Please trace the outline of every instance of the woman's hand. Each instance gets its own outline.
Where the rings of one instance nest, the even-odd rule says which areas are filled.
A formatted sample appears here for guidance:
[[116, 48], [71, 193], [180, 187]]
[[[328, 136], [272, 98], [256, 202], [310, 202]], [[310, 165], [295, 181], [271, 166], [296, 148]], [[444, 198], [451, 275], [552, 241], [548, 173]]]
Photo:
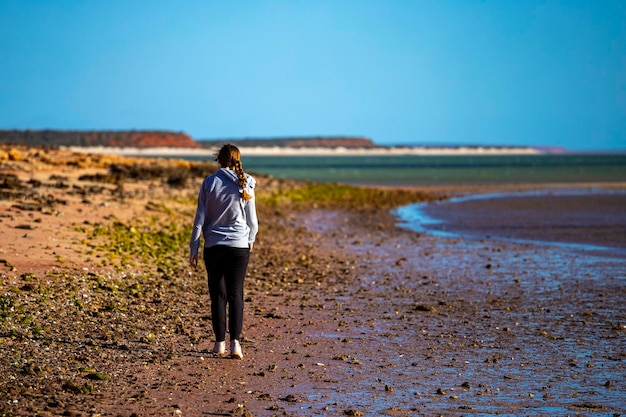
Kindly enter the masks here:
[[194, 268], [195, 269], [197, 269], [198, 261], [198, 254], [191, 254], [189, 258], [189, 260], [190, 266]]

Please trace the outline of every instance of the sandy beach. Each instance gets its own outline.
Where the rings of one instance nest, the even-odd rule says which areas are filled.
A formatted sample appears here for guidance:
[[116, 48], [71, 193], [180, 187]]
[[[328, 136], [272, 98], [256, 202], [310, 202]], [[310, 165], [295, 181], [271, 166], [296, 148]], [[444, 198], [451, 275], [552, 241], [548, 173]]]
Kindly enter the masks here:
[[[400, 205], [445, 199], [460, 192], [449, 189], [340, 189], [341, 199], [306, 183], [257, 177], [260, 231], [247, 278], [242, 362], [213, 356], [208, 293], [204, 269], [192, 270], [187, 264], [187, 241], [200, 180], [215, 167], [183, 161], [134, 159], [101, 154], [90, 155], [61, 150], [2, 147], [7, 157], [0, 161], [0, 415], [13, 416], [207, 416], [280, 416], [615, 415], [626, 413], [626, 350], [624, 342], [626, 327], [624, 257], [578, 251], [571, 248], [486, 238], [445, 237], [398, 228], [390, 210]], [[496, 207], [474, 205], [473, 210], [521, 210], [528, 199], [508, 199]], [[458, 205], [446, 214], [455, 227], [463, 227]], [[617, 237], [624, 236], [617, 230], [597, 235]], [[584, 204], [604, 204], [592, 195]], [[583, 222], [589, 230], [598, 230], [598, 223]], [[527, 218], [537, 231], [542, 222]]]
[[[262, 147], [240, 147], [242, 154], [250, 156], [352, 156], [411, 155], [520, 155], [533, 155], [542, 154], [541, 150], [530, 147], [490, 147], [472, 146], [444, 147], [405, 146], [364, 148], [352, 147], [296, 147], [274, 146], [264, 146]], [[122, 148], [100, 147], [76, 147], [66, 147], [65, 149], [74, 152], [97, 154], [112, 154], [128, 156], [163, 157], [178, 157], [185, 156], [206, 157], [210, 159], [214, 156], [216, 149], [181, 148], [161, 147], [139, 148], [126, 147]]]

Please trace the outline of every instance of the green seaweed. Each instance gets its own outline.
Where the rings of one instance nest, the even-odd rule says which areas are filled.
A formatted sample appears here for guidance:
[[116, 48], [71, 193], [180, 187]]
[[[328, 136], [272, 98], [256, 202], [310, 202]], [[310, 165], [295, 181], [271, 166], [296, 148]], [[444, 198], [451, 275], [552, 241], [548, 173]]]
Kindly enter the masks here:
[[291, 187], [268, 193], [260, 192], [257, 196], [258, 204], [279, 207], [286, 204], [298, 207], [353, 208], [351, 209], [391, 208], [410, 203], [434, 199], [433, 195], [423, 193], [415, 190], [403, 189], [384, 189], [329, 183], [300, 183]]
[[85, 241], [94, 251], [104, 256], [103, 264], [110, 263], [120, 268], [137, 266], [154, 265], [156, 269], [167, 274], [179, 267], [182, 261], [181, 248], [186, 247], [189, 240], [191, 229], [187, 223], [180, 220], [174, 211], [162, 205], [156, 205], [152, 207], [158, 207], [160, 215], [153, 214], [135, 219], [130, 223], [115, 221], [109, 224], [94, 223], [90, 225], [92, 229], [82, 228], [80, 229], [89, 235]]
[[12, 316], [14, 312], [16, 297], [8, 295], [0, 296], [0, 318], [4, 318]]

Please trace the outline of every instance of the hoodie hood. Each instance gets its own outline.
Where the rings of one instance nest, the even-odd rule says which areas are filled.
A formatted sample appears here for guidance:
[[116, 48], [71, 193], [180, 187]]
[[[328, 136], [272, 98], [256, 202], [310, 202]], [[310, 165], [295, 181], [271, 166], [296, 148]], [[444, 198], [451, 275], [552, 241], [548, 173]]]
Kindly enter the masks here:
[[217, 172], [220, 172], [227, 178], [233, 182], [237, 184], [239, 184], [239, 179], [233, 170], [232, 170], [225, 168], [219, 168], [219, 171]]
[[[227, 178], [234, 183], [239, 186], [239, 179], [234, 171], [226, 168], [221, 168], [217, 171], [222, 173], [223, 177]], [[255, 189], [256, 181], [253, 177], [246, 173], [246, 189], [249, 193], [254, 187]], [[241, 193], [244, 190], [240, 190]]]

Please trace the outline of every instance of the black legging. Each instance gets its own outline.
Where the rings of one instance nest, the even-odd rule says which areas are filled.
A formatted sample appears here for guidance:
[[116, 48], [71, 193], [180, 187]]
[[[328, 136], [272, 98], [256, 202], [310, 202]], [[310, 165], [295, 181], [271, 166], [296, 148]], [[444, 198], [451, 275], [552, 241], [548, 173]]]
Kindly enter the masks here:
[[208, 284], [211, 302], [212, 323], [216, 341], [220, 342], [225, 340], [226, 324], [226, 305], [228, 302], [228, 328], [231, 340], [240, 339], [243, 323], [244, 298], [243, 287], [250, 254], [249, 248], [236, 248], [220, 245], [204, 248], [204, 260], [208, 276]]

